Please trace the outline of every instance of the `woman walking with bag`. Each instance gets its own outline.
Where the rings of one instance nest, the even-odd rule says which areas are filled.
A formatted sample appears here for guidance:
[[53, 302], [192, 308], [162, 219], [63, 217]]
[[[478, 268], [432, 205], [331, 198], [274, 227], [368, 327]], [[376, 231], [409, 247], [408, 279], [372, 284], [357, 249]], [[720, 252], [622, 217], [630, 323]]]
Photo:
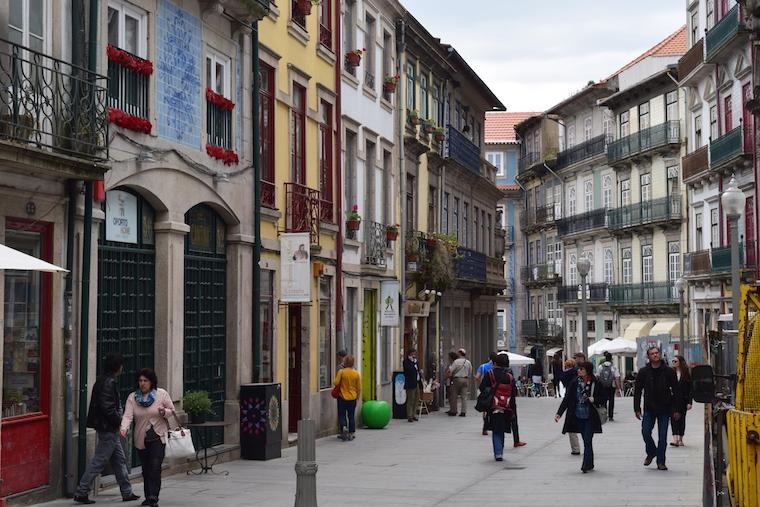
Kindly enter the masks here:
[[595, 405], [601, 403], [603, 396], [601, 386], [597, 386], [597, 382], [593, 375], [593, 365], [586, 361], [578, 363], [577, 377], [568, 384], [565, 396], [554, 418], [557, 423], [565, 411], [567, 411], [562, 433], [581, 433], [584, 445], [583, 463], [581, 469], [584, 474], [594, 469], [594, 459], [592, 439], [595, 433], [602, 433], [602, 424], [599, 414]]
[[354, 368], [355, 359], [353, 355], [347, 355], [344, 360], [344, 366], [338, 371], [333, 384], [340, 389], [337, 400], [338, 406], [338, 417], [341, 430], [339, 438], [344, 441], [354, 440], [355, 436], [355, 413], [357, 400], [361, 392], [361, 376]]
[[[505, 436], [505, 432], [511, 432], [511, 423], [516, 411], [514, 396], [516, 389], [514, 378], [507, 370], [509, 366], [509, 358], [507, 354], [497, 354], [494, 360], [494, 366], [488, 373], [484, 375], [479, 388], [481, 392], [476, 409], [487, 412], [487, 429], [492, 430], [492, 442], [495, 461], [503, 461], [503, 453]], [[505, 388], [500, 386], [510, 386]]]
[[671, 424], [673, 439], [670, 446], [684, 446], [683, 440], [683, 436], [685, 432], [685, 420], [687, 411], [692, 408], [691, 379], [689, 366], [683, 356], [679, 355], [673, 358], [672, 365], [676, 372], [680, 389], [680, 398], [674, 400], [675, 406], [675, 412], [681, 413], [681, 417], [677, 420], [671, 418]]
[[158, 507], [158, 501], [161, 484], [161, 468], [164, 457], [168, 431], [167, 417], [177, 415], [170, 396], [166, 390], [157, 387], [157, 377], [154, 371], [148, 368], [143, 368], [137, 375], [138, 390], [127, 398], [125, 414], [121, 422], [121, 436], [125, 438], [133, 420], [135, 424], [133, 439], [134, 445], [139, 454], [142, 465], [142, 472], [144, 483], [145, 500], [142, 506]]

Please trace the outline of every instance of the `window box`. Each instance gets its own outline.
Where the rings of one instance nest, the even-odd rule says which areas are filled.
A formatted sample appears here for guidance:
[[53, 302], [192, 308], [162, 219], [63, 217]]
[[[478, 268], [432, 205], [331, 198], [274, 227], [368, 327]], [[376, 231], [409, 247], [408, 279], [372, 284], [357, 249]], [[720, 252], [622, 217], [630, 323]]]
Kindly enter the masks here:
[[350, 51], [345, 54], [345, 61], [347, 66], [356, 67], [360, 64], [364, 49], [357, 49]]

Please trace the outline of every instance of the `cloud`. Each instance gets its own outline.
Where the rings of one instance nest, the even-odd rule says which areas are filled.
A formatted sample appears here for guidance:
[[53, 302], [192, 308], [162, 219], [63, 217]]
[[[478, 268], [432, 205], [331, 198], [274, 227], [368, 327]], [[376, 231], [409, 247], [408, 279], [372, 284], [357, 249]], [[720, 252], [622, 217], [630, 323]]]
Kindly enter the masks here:
[[509, 0], [412, 0], [402, 0], [405, 7], [436, 37], [454, 46], [511, 111], [530, 111], [547, 109], [581, 88], [590, 80], [598, 80], [606, 77], [663, 39], [685, 23], [686, 15], [683, 0], [549, 0], [529, 2]]

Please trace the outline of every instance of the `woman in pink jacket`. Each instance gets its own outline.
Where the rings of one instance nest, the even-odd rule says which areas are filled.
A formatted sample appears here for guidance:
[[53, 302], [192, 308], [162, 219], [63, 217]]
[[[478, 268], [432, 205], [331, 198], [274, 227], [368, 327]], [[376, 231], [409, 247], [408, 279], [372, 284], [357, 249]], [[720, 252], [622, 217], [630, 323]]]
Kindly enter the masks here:
[[135, 422], [133, 441], [141, 459], [144, 484], [145, 500], [142, 506], [158, 507], [158, 500], [161, 484], [161, 468], [164, 457], [166, 441], [169, 428], [167, 420], [169, 416], [176, 416], [175, 408], [168, 392], [163, 389], [157, 387], [157, 376], [153, 370], [146, 368], [139, 371], [137, 376], [138, 390], [127, 397], [125, 413], [122, 419], [120, 432], [122, 437], [126, 436], [132, 422]]

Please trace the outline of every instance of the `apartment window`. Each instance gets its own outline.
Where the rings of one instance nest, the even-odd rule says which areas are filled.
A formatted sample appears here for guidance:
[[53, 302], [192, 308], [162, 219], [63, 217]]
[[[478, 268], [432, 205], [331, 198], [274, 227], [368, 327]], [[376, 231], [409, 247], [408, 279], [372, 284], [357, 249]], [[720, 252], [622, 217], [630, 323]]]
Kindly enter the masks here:
[[305, 135], [306, 101], [306, 92], [305, 88], [294, 82], [292, 88], [293, 98], [291, 114], [291, 138], [290, 142], [291, 162], [291, 180], [296, 183], [306, 185]]
[[291, 0], [291, 18], [295, 24], [297, 24], [302, 30], [306, 31], [306, 14], [299, 6], [298, 0]]
[[604, 282], [608, 284], [613, 284], [613, 254], [611, 248], [605, 248], [604, 253], [604, 264], [603, 268]]
[[[357, 48], [354, 42], [355, 26], [355, 13], [356, 7], [355, 0], [347, 0], [343, 2], [344, 8], [344, 12], [342, 18], [342, 36], [343, 40], [342, 45], [344, 51], [349, 51]], [[347, 66], [343, 66], [343, 69], [354, 76], [356, 72], [356, 67], [351, 65]]]
[[392, 157], [392, 153], [389, 151], [383, 150], [383, 178], [382, 201], [382, 220], [384, 224], [391, 225], [396, 223], [392, 207], [394, 200], [393, 192]]
[[706, 28], [708, 31], [714, 26], [715, 22], [714, 11], [714, 7], [713, 2], [708, 0], [706, 3]]
[[641, 201], [651, 201], [651, 174], [642, 174], [640, 177], [641, 197]]
[[569, 283], [570, 286], [574, 286], [578, 284], [577, 263], [577, 254], [570, 254], [568, 258]]
[[376, 161], [376, 146], [374, 142], [366, 141], [365, 148], [365, 200], [364, 219], [370, 222], [375, 222], [375, 207], [376, 200], [375, 183], [376, 171], [375, 167]]
[[481, 231], [482, 243], [480, 251], [484, 253], [489, 254], [490, 249], [491, 229], [490, 214], [488, 214], [488, 222], [485, 210], [481, 210]]
[[486, 152], [486, 160], [497, 168], [497, 176], [504, 176], [504, 172], [503, 155], [501, 152]]
[[408, 110], [416, 110], [416, 81], [415, 66], [414, 62], [409, 61], [406, 66], [407, 77], [406, 98], [406, 104]]
[[357, 288], [353, 287], [348, 287], [346, 290], [346, 302], [345, 300], [346, 310], [344, 316], [344, 341], [341, 345], [341, 349], [345, 350], [350, 355], [354, 355], [356, 346], [356, 325], [358, 316], [356, 310]]
[[584, 183], [584, 211], [588, 212], [593, 210], [593, 182], [591, 179], [587, 179]]
[[345, 131], [346, 144], [344, 156], [345, 192], [345, 208], [348, 209], [355, 204], [357, 204], [357, 170], [356, 166], [357, 156], [357, 134], [351, 131]]
[[703, 213], [695, 213], [695, 249], [699, 250], [703, 249], [703, 223], [702, 225], [703, 217]]
[[393, 50], [393, 45], [391, 35], [388, 31], [383, 31], [383, 46], [382, 50], [383, 52], [382, 71], [383, 77], [388, 76], [395, 75], [396, 73], [393, 69], [393, 62], [392, 58]]
[[459, 198], [454, 198], [453, 221], [453, 226], [457, 240], [459, 241], [460, 237], [459, 224], [459, 206], [460, 202]]
[[428, 197], [428, 232], [434, 232], [437, 230], [436, 225], [436, 218], [437, 214], [436, 210], [437, 198], [437, 189], [433, 186], [429, 186]]
[[612, 175], [605, 175], [602, 179], [602, 185], [603, 207], [606, 209], [612, 209]]
[[567, 127], [567, 149], [571, 148], [576, 145], [575, 144], [575, 124], [572, 124]]
[[576, 212], [576, 191], [575, 186], [570, 186], [568, 189], [568, 207], [567, 205], [568, 212], [568, 216], [573, 216]]
[[691, 13], [690, 23], [691, 33], [691, 38], [690, 42], [692, 46], [700, 39], [699, 22], [699, 12], [698, 11]]
[[590, 319], [588, 320], [587, 321], [587, 331], [590, 332], [595, 332], [595, 320]]
[[262, 204], [274, 208], [275, 202], [274, 133], [275, 133], [274, 98], [274, 70], [266, 64], [260, 61], [260, 88], [259, 131], [261, 151], [260, 157], [262, 186], [261, 193]]
[[619, 116], [619, 134], [620, 138], [622, 138], [629, 135], [630, 131], [630, 111], [624, 111]]
[[649, 283], [653, 282], [653, 249], [651, 245], [643, 245], [641, 248], [642, 262], [641, 266], [642, 272], [642, 283]]
[[431, 93], [432, 111], [432, 120], [438, 125], [443, 125], [443, 114], [442, 105], [440, 97], [440, 91], [438, 83], [433, 80], [430, 92]]
[[702, 131], [702, 120], [701, 115], [694, 115], [693, 121], [694, 125], [694, 148], [695, 150], [703, 146]]
[[590, 263], [590, 267], [589, 271], [587, 275], [587, 279], [588, 283], [592, 283], [594, 279], [594, 272], [595, 268], [594, 257], [592, 252], [587, 251], [583, 253], [583, 256], [588, 259], [589, 263]]
[[445, 234], [449, 234], [449, 206], [450, 194], [446, 191], [443, 198], [442, 215], [442, 232]]
[[668, 244], [668, 265], [669, 281], [675, 281], [679, 279], [681, 275], [680, 243], [677, 241], [670, 241]]
[[476, 205], [474, 208], [474, 216], [473, 220], [474, 224], [474, 246], [475, 250], [482, 251], [482, 246], [483, 236], [480, 232], [479, 224], [483, 224], [479, 219], [480, 214], [479, 209]]
[[604, 323], [605, 328], [604, 331], [608, 333], [611, 333], [613, 330], [613, 321], [611, 320], [605, 320]]
[[666, 121], [675, 121], [679, 119], [678, 104], [678, 91], [674, 90], [665, 94], [666, 110], [665, 108], [666, 117]]
[[332, 0], [321, 0], [319, 11], [320, 26], [319, 37], [320, 44], [331, 50], [332, 48]]
[[718, 123], [718, 119], [717, 106], [713, 104], [710, 108], [710, 138], [712, 141], [717, 140], [719, 136]]
[[[36, 51], [44, 53], [45, 23], [43, 0], [15, 0], [10, 3], [8, 22], [8, 36], [11, 42], [28, 47]], [[130, 33], [129, 38], [134, 40], [135, 50], [139, 41], [138, 35]], [[111, 6], [109, 6], [109, 43], [111, 25], [110, 20]], [[131, 51], [128, 47], [120, 46], [120, 47], [137, 55], [137, 51]], [[132, 25], [133, 30], [138, 26]]]
[[667, 181], [667, 195], [672, 197], [673, 196], [678, 196], [680, 193], [679, 187], [680, 185], [679, 183], [680, 167], [677, 165], [666, 167]]
[[330, 222], [334, 222], [333, 209], [333, 153], [332, 104], [323, 100], [320, 103], [321, 115], [319, 127], [319, 157], [320, 197], [322, 202], [320, 204], [320, 218], [325, 221]]
[[463, 245], [467, 248], [469, 248], [469, 207], [469, 203], [464, 202], [463, 207]]
[[605, 136], [606, 142], [612, 140], [614, 133], [614, 123], [613, 114], [611, 110], [605, 109], [603, 112], [603, 132]]
[[419, 79], [420, 83], [420, 117], [424, 119], [429, 119], [428, 94], [428, 77], [426, 72], [422, 72]]
[[366, 30], [365, 37], [365, 47], [366, 51], [364, 55], [364, 65], [365, 73], [364, 86], [375, 91], [375, 76], [376, 68], [375, 64], [376, 44], [376, 26], [375, 19], [370, 16], [366, 16], [365, 21]]
[[621, 181], [621, 206], [627, 206], [631, 204], [631, 198], [630, 179], [626, 179]]
[[648, 102], [644, 102], [638, 106], [639, 124], [639, 131], [649, 128], [650, 124], [650, 106]]
[[[130, 70], [117, 63], [108, 61], [108, 94], [109, 106], [141, 118], [148, 118], [149, 87], [150, 77]], [[146, 58], [145, 13], [119, 3], [109, 3], [108, 8], [108, 44], [128, 52], [140, 58]], [[11, 7], [11, 20], [9, 24], [9, 34], [12, 41], [21, 42], [25, 40], [33, 46], [42, 46], [41, 26], [43, 17], [39, 6], [40, 15], [33, 15], [32, 11], [37, 12], [36, 2], [12, 2]], [[30, 11], [27, 16], [22, 15], [25, 6]], [[23, 25], [26, 19], [26, 28], [17, 25]], [[19, 6], [22, 12], [18, 14]]]
[[325, 389], [331, 386], [333, 370], [332, 367], [332, 347], [331, 312], [331, 278], [325, 277], [320, 280], [319, 287], [319, 343], [318, 347], [319, 361], [319, 389]]
[[407, 174], [406, 179], [406, 221], [407, 219], [406, 227], [407, 231], [412, 231], [416, 230], [415, 223], [415, 216], [416, 198], [415, 200], [416, 181], [414, 175]]
[[719, 217], [718, 208], [713, 208], [710, 210], [711, 228], [711, 248], [717, 248], [721, 246], [719, 232]]
[[729, 95], [724, 98], [724, 132], [729, 132], [733, 127], [732, 101], [731, 95]]
[[[211, 101], [207, 101], [207, 143], [211, 145], [231, 149], [232, 145], [232, 111], [215, 105]], [[231, 97], [230, 86], [230, 60], [214, 52], [208, 52], [206, 59], [206, 85], [211, 91], [228, 99]]]
[[632, 253], [631, 248], [623, 248], [621, 252], [621, 256], [622, 260], [621, 264], [622, 274], [622, 284], [632, 284]]
[[592, 118], [593, 117], [589, 116], [584, 119], [584, 141], [589, 141], [592, 137]]

